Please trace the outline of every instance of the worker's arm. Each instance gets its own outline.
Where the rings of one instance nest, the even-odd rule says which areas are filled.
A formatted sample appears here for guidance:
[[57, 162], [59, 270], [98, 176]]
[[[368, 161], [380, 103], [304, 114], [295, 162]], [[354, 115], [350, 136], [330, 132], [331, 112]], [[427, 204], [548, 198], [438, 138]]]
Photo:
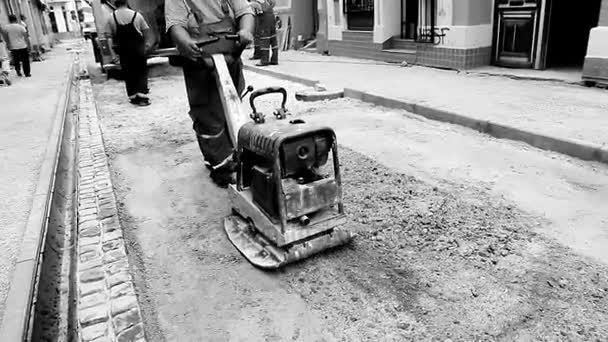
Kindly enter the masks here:
[[201, 57], [201, 51], [197, 46], [195, 41], [191, 38], [185, 27], [178, 25], [174, 25], [169, 28], [169, 33], [172, 40], [176, 45], [177, 48], [181, 55], [192, 60], [196, 60], [197, 58]]
[[253, 10], [250, 3], [245, 0], [230, 0], [230, 5], [238, 21], [239, 29], [238, 34], [240, 38], [240, 42], [242, 45], [246, 45], [250, 44], [253, 40], [253, 33], [255, 26], [255, 20], [253, 14]]
[[156, 43], [156, 39], [150, 27], [141, 13], [136, 13], [136, 23], [137, 27], [141, 32], [144, 39], [145, 49], [145, 53], [147, 54], [151, 53]]
[[243, 14], [239, 19], [239, 30], [238, 34], [240, 38], [240, 42], [243, 46], [250, 44], [254, 40], [253, 33], [255, 26], [255, 22], [253, 14]]
[[147, 28], [142, 30], [142, 34], [144, 38], [145, 46], [145, 53], [148, 54], [152, 53], [154, 51], [152, 51], [155, 45], [155, 37], [151, 29]]
[[186, 28], [188, 24], [188, 18], [189, 12], [183, 0], [165, 0], [165, 8], [164, 8], [167, 31], [173, 42], [182, 56], [190, 59], [195, 60], [201, 56], [201, 51], [196, 45], [195, 41], [191, 38]]

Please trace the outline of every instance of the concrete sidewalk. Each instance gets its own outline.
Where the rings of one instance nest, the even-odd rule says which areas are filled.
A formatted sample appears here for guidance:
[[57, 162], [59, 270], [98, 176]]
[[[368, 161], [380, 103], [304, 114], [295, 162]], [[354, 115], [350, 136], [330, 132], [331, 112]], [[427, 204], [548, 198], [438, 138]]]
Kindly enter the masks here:
[[5, 304], [17, 258], [21, 252], [23, 236], [31, 209], [45, 154], [52, 147], [47, 146], [57, 113], [57, 106], [62, 106], [61, 100], [73, 56], [68, 50], [73, 42], [56, 45], [52, 51], [45, 55], [45, 61], [32, 64], [32, 78], [17, 78], [13, 72], [13, 85], [9, 87], [0, 87], [0, 192], [0, 263], [0, 323], [5, 309]]
[[[608, 148], [608, 91], [596, 88], [588, 88], [561, 82], [520, 80], [504, 77], [435, 69], [417, 66], [405, 67], [395, 64], [293, 51], [286, 51], [280, 57], [280, 65], [264, 67], [265, 70], [317, 81], [336, 88], [349, 88], [439, 111], [453, 113], [476, 122], [503, 125], [514, 129], [516, 136], [519, 130], [533, 133], [558, 142], [567, 142], [604, 149]], [[250, 52], [246, 52], [244, 58], [246, 64], [253, 66], [256, 62], [248, 60]]]

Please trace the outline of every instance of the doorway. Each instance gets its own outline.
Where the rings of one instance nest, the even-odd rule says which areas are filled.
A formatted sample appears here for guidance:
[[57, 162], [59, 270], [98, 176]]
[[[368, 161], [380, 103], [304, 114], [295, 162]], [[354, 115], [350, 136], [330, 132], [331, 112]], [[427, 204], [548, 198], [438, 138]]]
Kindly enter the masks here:
[[402, 39], [415, 40], [417, 39], [418, 21], [419, 7], [419, 0], [401, 0], [401, 17], [402, 19], [401, 36]]
[[347, 26], [348, 30], [359, 31], [373, 31], [374, 27], [374, 0], [344, 0], [344, 12], [347, 17]]
[[590, 30], [598, 24], [599, 16], [601, 5], [601, 0], [587, 0], [574, 2], [559, 0], [548, 0], [547, 7], [547, 23], [546, 68], [579, 68], [583, 66], [589, 39]]
[[536, 43], [538, 38], [538, 34], [540, 6], [540, 0], [532, 0], [528, 1], [516, 0], [502, 0], [496, 2], [494, 30], [493, 57], [493, 62], [495, 65], [507, 67], [529, 68], [533, 67], [535, 61]]
[[49, 16], [51, 27], [53, 33], [56, 33], [60, 32], [58, 30], [57, 22], [54, 9], [52, 6], [50, 9]]

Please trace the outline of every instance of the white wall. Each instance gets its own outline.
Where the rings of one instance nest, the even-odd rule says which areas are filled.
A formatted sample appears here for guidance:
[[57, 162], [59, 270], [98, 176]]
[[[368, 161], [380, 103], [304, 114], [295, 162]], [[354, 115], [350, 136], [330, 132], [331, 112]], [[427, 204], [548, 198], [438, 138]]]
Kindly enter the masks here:
[[382, 43], [394, 36], [400, 35], [401, 25], [401, 0], [375, 0], [374, 5], [375, 15], [374, 22], [374, 43]]
[[342, 33], [346, 28], [346, 20], [342, 10], [343, 6], [343, 0], [327, 0], [328, 32], [328, 40], [342, 40]]
[[436, 26], [448, 26], [453, 24], [453, 0], [437, 0], [437, 21]]
[[444, 38], [444, 44], [439, 46], [452, 48], [467, 49], [485, 47], [490, 47], [492, 44], [492, 24], [484, 24], [486, 25], [462, 26], [447, 26], [450, 30], [446, 32], [446, 36]]
[[608, 58], [608, 26], [600, 26], [592, 29], [591, 28], [586, 58]]

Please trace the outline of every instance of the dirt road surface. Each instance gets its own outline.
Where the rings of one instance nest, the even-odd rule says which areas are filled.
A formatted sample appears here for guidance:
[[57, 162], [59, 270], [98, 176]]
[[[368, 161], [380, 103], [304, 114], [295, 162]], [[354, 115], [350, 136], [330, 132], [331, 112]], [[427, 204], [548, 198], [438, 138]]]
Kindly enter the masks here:
[[[137, 109], [125, 103], [123, 85], [117, 81], [97, 82], [95, 89], [130, 256], [150, 341], [266, 341], [541, 340], [605, 340], [608, 336], [608, 253], [602, 250], [607, 238], [608, 170], [605, 166], [581, 162], [506, 141], [500, 141], [454, 126], [430, 122], [408, 114], [344, 100], [321, 103], [289, 103], [289, 108], [306, 120], [326, 123], [337, 129], [345, 187], [344, 192], [350, 228], [359, 233], [353, 244], [318, 256], [276, 272], [262, 272], [251, 267], [229, 243], [221, 227], [222, 218], [231, 212], [226, 193], [210, 183], [192, 132], [181, 76], [163, 76], [151, 80], [153, 106]], [[293, 92], [302, 86], [252, 74], [245, 75], [253, 86], [283, 85]], [[268, 112], [274, 105], [271, 97], [259, 101]]]

